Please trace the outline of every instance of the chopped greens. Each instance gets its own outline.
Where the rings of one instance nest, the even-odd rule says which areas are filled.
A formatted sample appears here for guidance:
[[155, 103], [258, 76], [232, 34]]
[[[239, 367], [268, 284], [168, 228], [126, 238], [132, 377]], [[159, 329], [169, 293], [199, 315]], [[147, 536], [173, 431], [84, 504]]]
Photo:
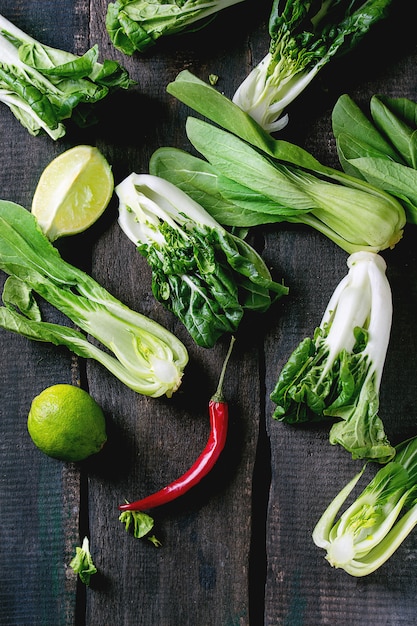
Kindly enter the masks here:
[[120, 513], [119, 520], [125, 527], [126, 532], [132, 533], [133, 537], [140, 539], [145, 538], [149, 540], [155, 547], [159, 547], [162, 545], [155, 535], [151, 535], [150, 533], [154, 526], [154, 520], [151, 516], [141, 511], [131, 510], [127, 510]]
[[97, 573], [97, 569], [93, 561], [90, 551], [88, 538], [85, 536], [81, 547], [76, 546], [76, 553], [74, 557], [70, 562], [70, 566], [79, 577], [82, 583], [88, 586], [90, 585], [91, 576]]

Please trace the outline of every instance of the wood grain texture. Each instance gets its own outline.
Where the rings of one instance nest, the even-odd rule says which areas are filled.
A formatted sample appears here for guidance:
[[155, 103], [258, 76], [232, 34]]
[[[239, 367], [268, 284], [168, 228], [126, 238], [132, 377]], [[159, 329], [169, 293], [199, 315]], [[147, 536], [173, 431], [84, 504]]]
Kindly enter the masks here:
[[[0, 461], [1, 470], [0, 477], [0, 624], [53, 626], [74, 623], [76, 611], [76, 578], [68, 564], [79, 541], [79, 471], [76, 467], [64, 465], [41, 454], [34, 446], [27, 432], [26, 421], [32, 398], [49, 385], [64, 382], [76, 384], [79, 380], [78, 364], [67, 352], [42, 344], [35, 344], [1, 330], [0, 339], [2, 357], [0, 369], [0, 424], [1, 432]], [[1, 139], [3, 148], [0, 181], [1, 198], [29, 207], [38, 178], [48, 162], [69, 145], [66, 141], [57, 146], [44, 138], [32, 138], [17, 121], [6, 106], [2, 105], [0, 116]], [[68, 16], [72, 16], [72, 9], [68, 4], [60, 3], [62, 21], [58, 20], [55, 29], [45, 28], [58, 5], [51, 2], [1, 2], [0, 9], [2, 14], [28, 32], [52, 45], [71, 45], [74, 36]], [[51, 320], [56, 319], [55, 313], [50, 310]]]
[[[331, 293], [347, 270], [346, 255], [316, 233], [281, 232], [270, 247], [272, 251], [271, 263], [275, 266], [282, 263], [291, 292], [281, 319], [265, 336], [266, 362], [271, 365], [266, 377], [267, 428], [271, 444], [272, 477], [267, 520], [267, 579], [265, 597], [265, 626], [315, 626], [322, 623], [343, 626], [358, 624], [395, 626], [415, 623], [415, 598], [416, 536], [412, 534], [387, 564], [371, 575], [358, 580], [330, 567], [324, 558], [324, 552], [313, 545], [311, 535], [315, 524], [331, 500], [362, 466], [361, 461], [353, 461], [345, 451], [329, 445], [327, 426], [297, 428], [269, 420], [273, 408], [268, 398], [276, 382], [280, 369], [295, 346], [318, 326]], [[373, 48], [370, 40], [364, 56], [359, 50], [325, 71], [311, 90], [316, 119], [301, 117], [309, 101], [307, 92], [295, 106], [292, 122], [299, 122], [300, 142], [324, 163], [338, 167], [330, 121], [332, 107], [341, 93], [349, 93], [365, 110], [373, 93], [416, 99], [414, 71], [417, 49], [408, 47], [410, 41], [404, 36], [404, 55], [397, 51], [392, 57], [384, 50]], [[395, 444], [416, 434], [415, 379], [415, 348], [416, 274], [415, 226], [407, 225], [403, 239], [394, 250], [383, 253], [392, 290], [394, 311], [391, 338], [380, 393], [380, 414], [391, 442]], [[377, 40], [397, 28], [394, 19], [391, 24], [386, 24], [370, 37]], [[325, 106], [319, 113], [317, 101]]]
[[[31, 342], [1, 330], [0, 391], [0, 626], [250, 626], [350, 626], [365, 622], [371, 626], [401, 626], [415, 623], [417, 535], [412, 534], [385, 567], [361, 581], [331, 568], [311, 541], [312, 528], [326, 505], [359, 467], [346, 452], [328, 444], [328, 430], [322, 426], [294, 428], [273, 421], [270, 395], [282, 365], [299, 341], [313, 332], [337, 283], [346, 274], [346, 253], [320, 235], [300, 226], [254, 229], [254, 241], [277, 279], [284, 279], [291, 292], [262, 317], [248, 315], [241, 324], [223, 388], [230, 405], [230, 427], [227, 445], [213, 472], [185, 497], [155, 511], [155, 533], [163, 546], [132, 538], [118, 519], [118, 504], [150, 494], [183, 473], [199, 455], [209, 435], [208, 400], [214, 392], [229, 342], [225, 337], [211, 350], [195, 347], [181, 324], [154, 300], [150, 290], [150, 269], [118, 227], [116, 197], [103, 216], [87, 233], [56, 243], [65, 259], [88, 272], [122, 302], [168, 327], [186, 344], [190, 357], [182, 385], [173, 398], [152, 399], [133, 393], [96, 363], [77, 359], [63, 349]], [[80, 54], [97, 42], [103, 58], [114, 58], [123, 64], [137, 84], [128, 91], [115, 93], [97, 107], [98, 125], [82, 130], [70, 126], [67, 135], [56, 143], [46, 137], [31, 137], [3, 104], [0, 108], [1, 142], [0, 197], [29, 207], [38, 178], [50, 160], [66, 149], [80, 143], [96, 144], [112, 165], [116, 184], [132, 172], [147, 172], [149, 158], [157, 147], [172, 146], [192, 151], [185, 133], [185, 120], [192, 112], [166, 93], [166, 86], [184, 68], [205, 80], [217, 73], [219, 90], [231, 97], [239, 83], [267, 51], [270, 2], [249, 0], [225, 12], [201, 31], [164, 40], [142, 55], [126, 57], [113, 48], [104, 28], [108, 0], [29, 0], [0, 0], [0, 13], [43, 42]], [[290, 123], [281, 136], [308, 149], [325, 164], [338, 166], [329, 115], [338, 96], [346, 91], [365, 106], [373, 92], [417, 99], [417, 51], [411, 23], [404, 25], [396, 12], [390, 22], [375, 29], [360, 49], [326, 69], [292, 107]], [[394, 321], [381, 392], [381, 415], [393, 444], [416, 433], [415, 314], [417, 307], [415, 227], [407, 227], [403, 240], [394, 250], [385, 252], [394, 301]], [[101, 453], [81, 464], [63, 464], [48, 458], [34, 448], [25, 426], [31, 399], [44, 388], [59, 381], [83, 385], [102, 406], [107, 419], [108, 443]], [[79, 583], [67, 564], [87, 533], [98, 572], [88, 589]], [[392, 32], [404, 33], [393, 51]], [[47, 309], [52, 321], [58, 313]]]

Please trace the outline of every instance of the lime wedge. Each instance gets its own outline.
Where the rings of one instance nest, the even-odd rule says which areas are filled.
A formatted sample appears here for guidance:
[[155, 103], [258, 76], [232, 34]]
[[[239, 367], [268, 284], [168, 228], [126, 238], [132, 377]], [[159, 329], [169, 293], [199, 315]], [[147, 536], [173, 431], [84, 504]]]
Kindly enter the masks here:
[[34, 193], [31, 210], [43, 232], [52, 241], [64, 236], [73, 235], [84, 231], [94, 223], [102, 214], [109, 203], [113, 193], [114, 181], [111, 167], [103, 155], [96, 147], [85, 145], [78, 145], [64, 152], [49, 163], [42, 173]]

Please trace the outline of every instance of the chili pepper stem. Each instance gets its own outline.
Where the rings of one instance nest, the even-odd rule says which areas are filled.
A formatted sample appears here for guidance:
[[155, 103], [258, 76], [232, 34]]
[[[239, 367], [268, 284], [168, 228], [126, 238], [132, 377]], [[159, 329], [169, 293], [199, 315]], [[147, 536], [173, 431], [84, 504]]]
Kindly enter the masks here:
[[222, 389], [224, 379], [227, 366], [233, 347], [235, 341], [235, 337], [231, 336], [230, 344], [223, 365], [219, 379], [217, 388], [215, 394], [211, 398], [211, 402], [223, 402], [224, 400]]

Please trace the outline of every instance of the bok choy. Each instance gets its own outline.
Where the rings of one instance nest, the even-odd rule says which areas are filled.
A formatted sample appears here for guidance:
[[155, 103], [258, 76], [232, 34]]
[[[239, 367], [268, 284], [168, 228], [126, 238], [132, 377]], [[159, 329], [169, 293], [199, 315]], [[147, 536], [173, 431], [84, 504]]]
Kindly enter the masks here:
[[270, 47], [268, 53], [248, 75], [235, 92], [233, 101], [256, 120], [265, 130], [271, 133], [281, 130], [288, 122], [288, 114], [283, 115], [285, 110], [306, 88], [318, 73], [332, 58], [346, 53], [355, 47], [375, 23], [386, 17], [388, 8], [392, 0], [321, 0], [317, 2], [301, 0], [274, 0], [269, 20]]
[[320, 325], [315, 331], [313, 338], [305, 338], [294, 351], [282, 369], [270, 399], [277, 405], [272, 416], [277, 420], [292, 424], [329, 418], [340, 418], [332, 425], [329, 438], [331, 444], [339, 444], [352, 454], [353, 459], [372, 459], [384, 463], [394, 457], [394, 449], [390, 444], [384, 430], [382, 421], [378, 415], [379, 403], [379, 392], [390, 335], [392, 318], [392, 302], [391, 289], [385, 273], [386, 263], [379, 254], [359, 251], [348, 258], [349, 273], [341, 280], [330, 299]]
[[396, 446], [395, 458], [380, 469], [350, 506], [335, 520], [344, 503], [352, 492], [364, 473], [366, 466], [340, 491], [326, 509], [313, 530], [313, 541], [317, 546], [326, 550], [326, 559], [334, 568], [342, 568], [349, 574], [356, 577], [369, 575], [383, 565], [394, 553], [417, 525], [417, 438], [412, 438]]
[[222, 128], [190, 116], [186, 124], [187, 136], [194, 147], [206, 160], [201, 159], [175, 148], [160, 148], [152, 155], [149, 167], [150, 173], [169, 180], [194, 199], [223, 226], [248, 227], [263, 224], [285, 222], [305, 224], [316, 229], [350, 254], [360, 250], [368, 250], [374, 252], [394, 247], [401, 238], [406, 220], [404, 209], [397, 199], [366, 182], [321, 164], [308, 152], [291, 143], [273, 139], [247, 114], [215, 89], [187, 72], [183, 72], [167, 88], [170, 93], [190, 106]]
[[203, 347], [212, 347], [222, 334], [236, 332], [245, 310], [266, 311], [274, 299], [288, 293], [288, 288], [272, 280], [270, 273], [260, 255], [244, 240], [228, 232], [221, 226], [199, 205], [173, 184], [156, 176], [132, 173], [114, 189], [119, 197], [119, 223], [123, 231], [147, 260], [152, 269], [152, 291], [156, 299], [163, 304], [180, 319], [197, 344]]
[[408, 223], [417, 224], [417, 103], [407, 98], [391, 98], [376, 94], [370, 99], [369, 114], [367, 116], [349, 95], [343, 94], [335, 104], [332, 114], [332, 125], [340, 163], [346, 173], [363, 179], [397, 197], [404, 207]]
[[106, 20], [106, 28], [113, 45], [125, 54], [131, 55], [136, 51], [142, 52], [156, 43], [160, 37], [198, 29], [204, 27], [220, 10], [236, 4], [244, 0], [117, 0], [108, 5]]
[[[0, 269], [9, 275], [5, 283], [3, 295], [4, 306], [0, 306], [0, 327], [22, 335], [30, 339], [66, 346], [78, 356], [95, 359], [130, 388], [144, 395], [156, 397], [166, 394], [169, 398], [180, 386], [184, 368], [188, 361], [188, 354], [185, 347], [178, 338], [158, 323], [130, 309], [114, 297], [87, 274], [66, 262], [40, 229], [34, 216], [24, 208], [12, 202], [0, 201]], [[43, 321], [34, 297], [35, 293], [67, 316], [83, 333], [71, 327]], [[102, 348], [89, 340], [87, 334], [102, 343]]]
[[64, 122], [71, 117], [78, 126], [85, 126], [96, 121], [92, 106], [111, 92], [119, 88], [128, 89], [133, 83], [126, 70], [116, 61], [106, 60], [102, 63], [98, 62], [99, 51], [97, 44], [81, 56], [41, 44], [0, 15], [0, 101], [6, 104], [18, 120], [32, 135], [47, 134], [55, 141], [67, 133]]

